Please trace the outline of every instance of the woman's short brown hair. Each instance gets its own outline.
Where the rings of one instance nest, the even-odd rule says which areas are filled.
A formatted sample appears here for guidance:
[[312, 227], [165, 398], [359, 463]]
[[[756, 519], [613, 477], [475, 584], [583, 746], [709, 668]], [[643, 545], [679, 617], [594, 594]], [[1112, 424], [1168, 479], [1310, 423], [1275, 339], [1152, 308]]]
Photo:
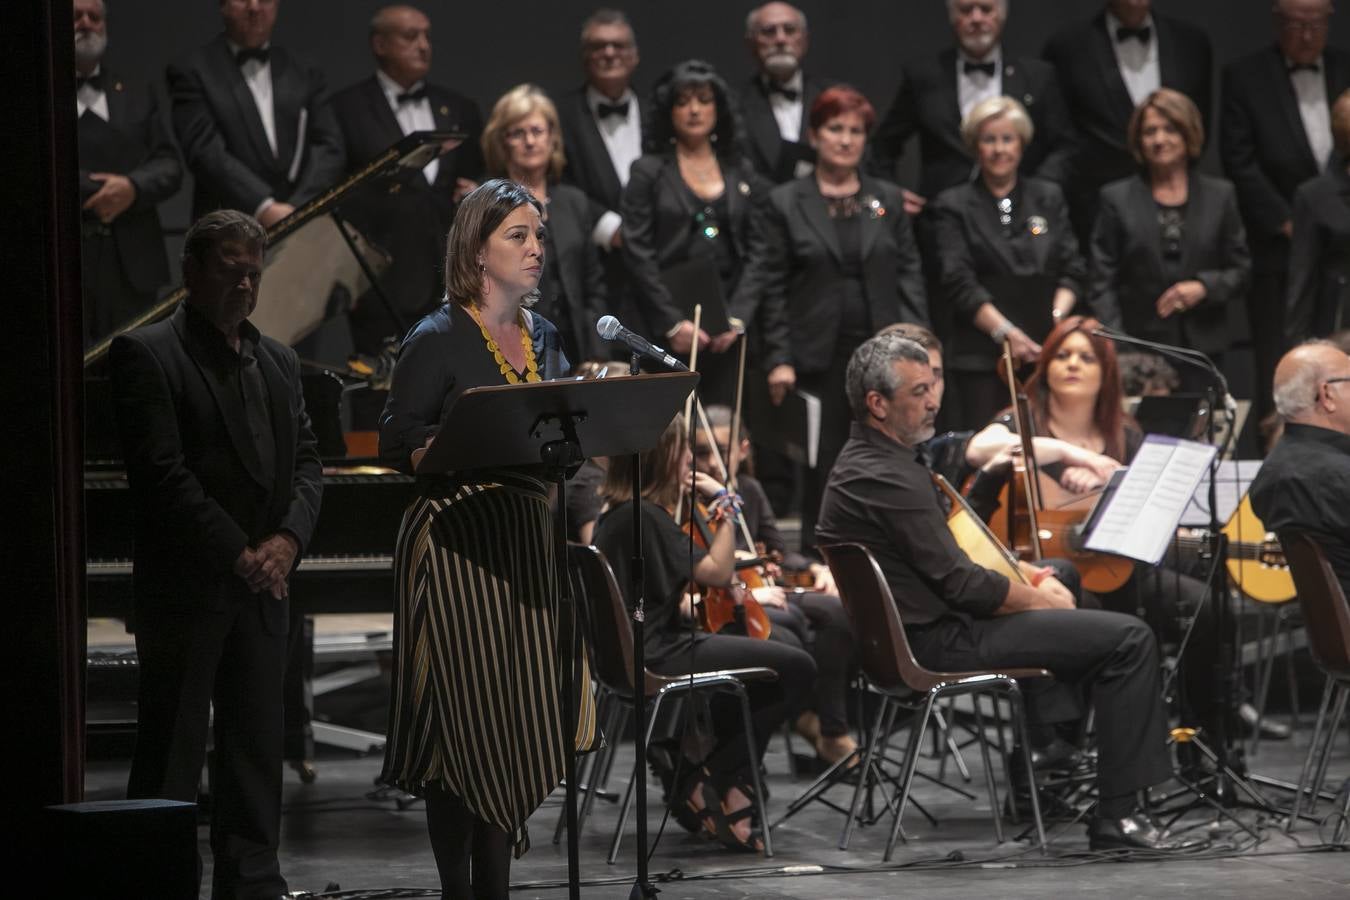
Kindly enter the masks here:
[[1201, 114], [1195, 103], [1183, 93], [1169, 88], [1160, 88], [1152, 93], [1135, 108], [1128, 125], [1127, 144], [1136, 162], [1144, 164], [1142, 149], [1143, 118], [1147, 110], [1152, 109], [1177, 128], [1183, 138], [1188, 156], [1192, 161], [1197, 159], [1204, 153], [1205, 129]]
[[[485, 182], [464, 197], [459, 206], [448, 234], [445, 261], [446, 298], [464, 307], [479, 301], [484, 287], [484, 274], [478, 260], [479, 253], [488, 239], [514, 210], [527, 204], [543, 215], [542, 205], [524, 186], [506, 179], [496, 178]], [[530, 306], [537, 297], [536, 293], [524, 303]]]
[[495, 176], [506, 176], [510, 153], [506, 146], [507, 132], [523, 119], [537, 112], [543, 115], [550, 127], [551, 149], [548, 170], [549, 181], [558, 181], [566, 164], [560, 122], [555, 105], [542, 88], [526, 82], [511, 89], [497, 100], [481, 136], [481, 144], [488, 173]]
[[1340, 157], [1350, 157], [1350, 89], [1337, 97], [1331, 108], [1331, 127], [1336, 155]]
[[[655, 446], [638, 454], [644, 498], [672, 511], [680, 500], [684, 483], [681, 470], [687, 439], [681, 415], [677, 415], [667, 427]], [[601, 497], [612, 507], [632, 499], [632, 454], [626, 454], [609, 458], [605, 479], [600, 489]]]

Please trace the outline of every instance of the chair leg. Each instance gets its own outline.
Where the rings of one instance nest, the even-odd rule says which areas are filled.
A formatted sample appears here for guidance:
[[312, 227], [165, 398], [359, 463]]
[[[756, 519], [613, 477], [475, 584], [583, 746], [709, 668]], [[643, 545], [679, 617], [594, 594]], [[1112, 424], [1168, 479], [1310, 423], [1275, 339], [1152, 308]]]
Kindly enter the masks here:
[[765, 858], [772, 858], [773, 854], [771, 840], [771, 833], [760, 772], [760, 764], [757, 745], [755, 741], [751, 708], [747, 692], [743, 686], [738, 685], [735, 690], [739, 697], [749, 760], [752, 783], [757, 811], [760, 820], [764, 854]]
[[1333, 712], [1330, 719], [1324, 747], [1321, 752], [1316, 774], [1311, 788], [1308, 814], [1315, 813], [1326, 776], [1328, 766], [1339, 728], [1345, 712], [1347, 701], [1350, 697], [1350, 690], [1336, 683], [1335, 690], [1336, 697], [1333, 703]]
[[[1025, 708], [1020, 688], [1015, 681], [1010, 681], [1007, 688], [1013, 720], [1017, 731], [1017, 740], [1022, 748], [1025, 768], [1028, 781], [1033, 817], [1039, 845], [1043, 854], [1048, 850], [1035, 776], [1035, 772], [1027, 728]], [[1010, 783], [1009, 790], [1014, 790]]]
[[1299, 699], [1298, 681], [1295, 663], [1295, 654], [1294, 625], [1289, 621], [1291, 613], [1286, 612], [1282, 624], [1286, 640], [1286, 651], [1285, 655], [1286, 677], [1289, 692], [1290, 712], [1290, 724], [1291, 730], [1297, 732], [1301, 726], [1301, 711]]
[[1313, 764], [1326, 716], [1335, 686], [1333, 681], [1329, 676], [1325, 683], [1313, 732], [1305, 758], [1286, 829], [1286, 833], [1292, 832], [1300, 816], [1303, 795], [1308, 785], [1313, 768]]
[[[969, 783], [972, 779], [971, 773], [952, 734], [952, 730], [943, 709], [939, 706], [934, 708], [935, 741], [938, 745], [936, 752], [940, 758], [938, 780], [945, 780], [945, 766], [948, 753], [954, 761], [963, 781]], [[941, 749], [944, 744], [947, 752], [943, 753]], [[949, 707], [954, 713], [954, 706], [949, 703]]]
[[936, 694], [930, 693], [916, 723], [911, 725], [911, 736], [904, 764], [900, 796], [897, 802], [895, 818], [883, 858], [887, 863], [891, 860], [896, 843], [901, 834], [903, 816], [911, 789], [919, 751], [927, 724], [934, 711]]
[[783, 737], [787, 762], [788, 775], [795, 781], [798, 777], [798, 770], [792, 746], [792, 732], [794, 727], [794, 723], [785, 720], [783, 730]]
[[[989, 694], [994, 718], [994, 724], [1000, 759], [1005, 783], [1012, 786], [1012, 780], [1009, 753], [1004, 733], [1004, 727], [999, 694]], [[1020, 819], [1015, 798], [1010, 793], [1010, 821], [1015, 825], [1020, 825]]]
[[996, 840], [1000, 845], [1004, 841], [998, 793], [996, 786], [983, 714], [980, 707], [980, 694], [972, 697], [977, 734], [985, 776]]
[[850, 842], [854, 824], [861, 812], [863, 793], [867, 782], [870, 777], [881, 739], [881, 734], [888, 710], [892, 702], [888, 696], [881, 695], [881, 701], [870, 737], [866, 745], [862, 766], [858, 774], [858, 782], [855, 788], [849, 814], [846, 820], [838, 845], [840, 850], [846, 850]]
[[1253, 728], [1247, 754], [1254, 756], [1258, 750], [1261, 738], [1261, 724], [1264, 720], [1270, 684], [1278, 655], [1281, 622], [1278, 609], [1267, 608], [1263, 606], [1258, 617], [1258, 645], [1261, 649], [1261, 656], [1257, 668], [1257, 688], [1254, 705], [1257, 713], [1257, 719]]
[[578, 829], [584, 829], [584, 824], [593, 807], [596, 795], [607, 788], [608, 778], [618, 747], [619, 735], [626, 720], [629, 710], [617, 697], [611, 697], [609, 707], [606, 711], [604, 730], [606, 736], [606, 745], [597, 754], [589, 776], [588, 789], [578, 817]]
[[[621, 806], [607, 862], [612, 865], [616, 861], [620, 845], [634, 793], [638, 768], [646, 764], [645, 759], [635, 759], [633, 771], [630, 777]], [[646, 742], [650, 743], [664, 695], [658, 693], [652, 703], [647, 725]]]

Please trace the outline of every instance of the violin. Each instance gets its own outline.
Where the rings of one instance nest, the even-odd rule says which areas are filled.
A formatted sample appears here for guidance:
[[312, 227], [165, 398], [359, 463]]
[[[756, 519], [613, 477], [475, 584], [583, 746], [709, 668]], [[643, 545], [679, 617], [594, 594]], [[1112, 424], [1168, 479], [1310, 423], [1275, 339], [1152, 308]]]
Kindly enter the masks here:
[[[696, 602], [696, 617], [701, 628], [710, 633], [719, 633], [726, 629], [730, 632], [758, 639], [768, 639], [772, 630], [772, 624], [763, 608], [753, 596], [751, 587], [746, 581], [742, 570], [738, 564], [737, 577], [729, 587], [701, 588], [701, 595]], [[694, 542], [705, 550], [710, 547], [719, 527], [729, 527], [728, 523], [710, 523], [707, 509], [699, 502], [692, 506], [688, 519], [683, 528], [686, 533], [692, 533]], [[757, 559], [747, 568], [754, 568]]]

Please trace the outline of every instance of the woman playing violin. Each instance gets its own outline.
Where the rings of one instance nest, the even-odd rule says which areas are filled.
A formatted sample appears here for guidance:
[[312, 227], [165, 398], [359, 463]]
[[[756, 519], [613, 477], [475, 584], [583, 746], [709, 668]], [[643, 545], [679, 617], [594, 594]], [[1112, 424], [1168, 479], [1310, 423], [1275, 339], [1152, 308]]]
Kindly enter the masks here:
[[[695, 671], [763, 666], [779, 673], [777, 682], [748, 684], [757, 754], [749, 759], [734, 698], [719, 696], [712, 701], [713, 748], [700, 762], [679, 768], [687, 773], [672, 789], [669, 799], [674, 815], [687, 827], [704, 827], [733, 848], [757, 851], [762, 846], [750, 820], [753, 808], [750, 767], [759, 765], [768, 740], [800, 706], [815, 680], [816, 666], [808, 653], [774, 641], [693, 631], [681, 614], [689, 582], [708, 588], [729, 587], [735, 578], [734, 531], [726, 522], [738, 501], [716, 479], [693, 471], [692, 456], [677, 417], [654, 448], [641, 454], [645, 619], [646, 668], [661, 675], [680, 675]], [[632, 554], [632, 457], [611, 458], [602, 493], [609, 506], [597, 525], [593, 541], [610, 562], [619, 584], [627, 591]], [[715, 530], [706, 549], [691, 544], [691, 539], [675, 522], [676, 513], [687, 506], [686, 491], [691, 479], [698, 499], [706, 505]]]

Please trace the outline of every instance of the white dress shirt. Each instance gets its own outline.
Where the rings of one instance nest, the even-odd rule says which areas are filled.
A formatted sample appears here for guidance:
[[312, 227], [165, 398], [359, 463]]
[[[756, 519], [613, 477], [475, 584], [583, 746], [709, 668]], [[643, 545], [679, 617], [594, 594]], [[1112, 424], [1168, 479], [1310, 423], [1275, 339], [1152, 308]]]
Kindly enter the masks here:
[[[1003, 69], [1001, 55], [1001, 47], [996, 45], [984, 59], [975, 59], [968, 56], [964, 51], [958, 50], [956, 64], [957, 91], [962, 122], [976, 104], [990, 98], [1003, 95], [1002, 80]], [[986, 75], [982, 72], [965, 72], [965, 62], [978, 63], [994, 63], [994, 73], [992, 77]]]
[[[269, 145], [275, 157], [277, 153], [277, 146], [270, 61], [263, 63], [255, 59], [250, 59], [238, 68], [254, 100]], [[272, 197], [266, 197], [253, 212], [255, 218], [261, 216], [263, 212], [273, 205], [276, 200]], [[241, 48], [227, 39], [227, 46], [232, 56], [237, 54]], [[264, 44], [263, 48], [268, 48], [270, 44]]]
[[800, 142], [803, 122], [803, 87], [804, 81], [802, 72], [799, 68], [781, 87], [796, 93], [792, 100], [778, 91], [767, 91], [768, 100], [782, 139], [786, 141]]
[[[105, 91], [87, 83], [77, 89], [77, 118], [83, 115], [86, 111], [90, 111], [106, 122], [110, 121], [110, 115]], [[97, 66], [90, 75], [98, 76], [101, 71], [101, 66]]]
[[1316, 71], [1305, 69], [1290, 73], [1289, 77], [1296, 96], [1300, 115], [1309, 144], [1320, 172], [1325, 168], [1332, 154], [1334, 143], [1331, 129], [1330, 112], [1326, 88], [1324, 61], [1319, 58]]
[[1151, 14], [1141, 26], [1150, 29], [1150, 38], [1146, 43], [1132, 38], [1122, 41], [1117, 40], [1117, 31], [1122, 23], [1108, 11], [1105, 20], [1109, 40], [1113, 48], [1119, 71], [1132, 102], [1136, 107], [1153, 92], [1161, 87], [1161, 72], [1158, 48], [1158, 32]]
[[[418, 100], [399, 103], [399, 95], [425, 88], [425, 83], [419, 80], [406, 90], [381, 70], [376, 70], [376, 78], [385, 95], [403, 134], [406, 135], [415, 131], [435, 131], [435, 122], [429, 98], [425, 96]], [[424, 175], [429, 184], [434, 184], [439, 168], [439, 160], [435, 158], [423, 168]]]
[[[630, 88], [614, 104], [628, 103], [627, 118], [613, 116], [599, 117], [596, 111], [601, 103], [611, 104], [610, 100], [592, 87], [586, 89], [586, 100], [621, 186], [626, 186], [632, 165], [642, 154], [641, 114], [638, 100]], [[615, 233], [621, 225], [621, 217], [616, 211], [608, 210], [598, 220], [592, 232], [592, 240], [602, 248], [608, 249]]]

